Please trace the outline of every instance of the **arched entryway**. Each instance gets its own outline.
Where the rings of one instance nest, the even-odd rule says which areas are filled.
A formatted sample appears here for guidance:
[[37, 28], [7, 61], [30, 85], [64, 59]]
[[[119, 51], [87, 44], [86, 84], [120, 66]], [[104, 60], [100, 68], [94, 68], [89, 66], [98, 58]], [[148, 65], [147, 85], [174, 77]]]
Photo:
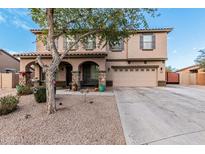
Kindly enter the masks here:
[[56, 75], [57, 86], [62, 87], [69, 87], [71, 85], [72, 81], [72, 72], [73, 68], [71, 64], [67, 62], [64, 62], [64, 61], [60, 63], [59, 68]]
[[26, 84], [27, 84], [31, 85], [32, 83], [32, 79], [34, 79], [35, 75], [35, 69], [36, 65], [39, 65], [37, 64], [33, 61], [29, 63], [25, 66], [25, 72], [21, 72], [22, 76], [26, 78], [25, 79]]
[[86, 61], [88, 62], [83, 62], [83, 63], [79, 65], [80, 77], [80, 83], [81, 87], [89, 87], [93, 86], [91, 87], [96, 86], [94, 87], [98, 86], [99, 69], [99, 65], [97, 63], [90, 61]]

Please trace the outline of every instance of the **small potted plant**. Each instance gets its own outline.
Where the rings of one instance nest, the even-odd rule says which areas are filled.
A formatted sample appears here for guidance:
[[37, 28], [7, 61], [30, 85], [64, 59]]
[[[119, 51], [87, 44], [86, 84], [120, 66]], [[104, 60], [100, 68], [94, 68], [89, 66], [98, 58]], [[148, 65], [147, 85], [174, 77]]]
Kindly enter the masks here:
[[72, 91], [77, 91], [78, 87], [77, 83], [73, 83], [72, 86]]
[[100, 80], [99, 88], [99, 92], [104, 92], [105, 90], [105, 84], [102, 84], [106, 81], [105, 80], [104, 78]]

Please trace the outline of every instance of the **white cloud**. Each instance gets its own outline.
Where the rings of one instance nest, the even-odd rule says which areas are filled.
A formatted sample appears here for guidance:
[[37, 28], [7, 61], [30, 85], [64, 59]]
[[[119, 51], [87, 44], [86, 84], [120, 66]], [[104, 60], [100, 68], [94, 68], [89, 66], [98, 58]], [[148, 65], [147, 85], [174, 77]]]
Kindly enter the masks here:
[[31, 28], [31, 27], [27, 25], [28, 24], [24, 21], [17, 18], [13, 20], [13, 24], [17, 27], [22, 28], [26, 30], [32, 29]]
[[4, 23], [6, 20], [0, 13], [0, 23]]
[[13, 25], [18, 28], [21, 28], [25, 30], [28, 30], [34, 27], [30, 26], [33, 25], [31, 18], [28, 14], [28, 9], [15, 9], [11, 8], [9, 9], [0, 9], [0, 23], [3, 22], [8, 24], [6, 25]]

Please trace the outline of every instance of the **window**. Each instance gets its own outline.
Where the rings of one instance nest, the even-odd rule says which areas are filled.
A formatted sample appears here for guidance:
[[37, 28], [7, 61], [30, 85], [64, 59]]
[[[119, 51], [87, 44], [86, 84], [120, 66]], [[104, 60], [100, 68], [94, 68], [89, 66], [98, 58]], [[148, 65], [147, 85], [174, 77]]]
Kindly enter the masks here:
[[141, 35], [140, 40], [140, 48], [144, 50], [151, 50], [155, 49], [155, 35], [151, 34], [143, 34], [145, 35]]
[[[63, 46], [66, 51], [67, 48], [68, 50], [70, 46], [73, 45], [74, 41], [75, 43], [75, 39], [73, 38], [64, 37], [64, 45]], [[76, 50], [78, 48], [78, 44], [74, 45], [71, 49], [72, 50]]]
[[86, 41], [84, 46], [86, 50], [92, 50], [96, 48], [96, 38], [95, 37], [91, 37], [86, 40], [88, 41]]
[[110, 50], [113, 51], [122, 51], [124, 47], [124, 44], [123, 39], [120, 39], [119, 42], [114, 42], [114, 44], [112, 45], [110, 45]]
[[[50, 48], [48, 44], [48, 40], [47, 39], [46, 46], [46, 50], [49, 51], [50, 51]], [[58, 50], [58, 39], [55, 39], [56, 50], [57, 48]]]

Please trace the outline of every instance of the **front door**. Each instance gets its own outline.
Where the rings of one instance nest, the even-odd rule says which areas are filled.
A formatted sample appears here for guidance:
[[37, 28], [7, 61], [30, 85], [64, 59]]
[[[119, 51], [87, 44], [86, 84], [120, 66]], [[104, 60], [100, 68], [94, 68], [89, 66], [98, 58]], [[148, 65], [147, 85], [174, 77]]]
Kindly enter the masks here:
[[83, 65], [83, 85], [86, 86], [96, 86], [98, 83], [98, 66], [96, 64], [90, 63], [86, 63], [84, 64]]
[[69, 85], [72, 81], [72, 66], [66, 66], [66, 86], [70, 86]]

